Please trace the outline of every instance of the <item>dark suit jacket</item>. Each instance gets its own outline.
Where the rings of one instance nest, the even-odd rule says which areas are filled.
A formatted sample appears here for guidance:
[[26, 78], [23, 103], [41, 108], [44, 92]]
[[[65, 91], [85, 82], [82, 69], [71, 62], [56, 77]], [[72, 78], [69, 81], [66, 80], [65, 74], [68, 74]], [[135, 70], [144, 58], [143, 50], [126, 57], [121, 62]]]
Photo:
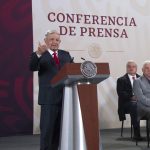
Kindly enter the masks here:
[[[125, 104], [131, 101], [131, 97], [133, 96], [133, 91], [132, 86], [130, 80], [127, 73], [126, 75], [125, 73], [125, 75], [119, 78], [118, 78], [117, 82], [117, 86], [118, 102], [118, 110], [119, 120], [121, 121], [127, 119], [125, 118], [125, 114], [126, 112], [124, 110], [124, 108]], [[139, 77], [138, 73], [137, 76], [136, 74], [137, 78]]]
[[[61, 85], [54, 88], [50, 83], [51, 79], [57, 74], [59, 70], [56, 65], [54, 60], [50, 53], [47, 50], [39, 59], [35, 52], [33, 54], [32, 52], [30, 63], [30, 70], [34, 71], [38, 71], [39, 81], [39, 95], [38, 102], [40, 105], [45, 104], [53, 104], [58, 105], [56, 104], [61, 104], [63, 93], [63, 86]], [[58, 50], [58, 55], [60, 62], [60, 68], [62, 68], [65, 63], [70, 63], [71, 61], [71, 57], [69, 53], [63, 50]]]

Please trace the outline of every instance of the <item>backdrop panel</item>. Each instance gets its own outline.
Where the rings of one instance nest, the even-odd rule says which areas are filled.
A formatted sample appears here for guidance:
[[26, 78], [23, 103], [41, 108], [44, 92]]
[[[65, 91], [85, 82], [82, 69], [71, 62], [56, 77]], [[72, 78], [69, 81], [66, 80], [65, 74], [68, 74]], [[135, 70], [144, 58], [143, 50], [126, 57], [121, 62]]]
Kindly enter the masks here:
[[[33, 28], [34, 46], [34, 50], [36, 50], [38, 45], [39, 40], [42, 43], [46, 30], [58, 30], [61, 34], [62, 43], [61, 44], [61, 48], [69, 51], [74, 58], [75, 62], [82, 62], [81, 57], [94, 62], [109, 62], [111, 75], [110, 78], [98, 85], [99, 106], [100, 118], [100, 124], [101, 128], [113, 128], [120, 127], [117, 111], [117, 104], [116, 81], [117, 78], [125, 73], [125, 67], [127, 60], [132, 59], [136, 61], [138, 65], [138, 72], [141, 73], [141, 67], [144, 60], [149, 59], [150, 53], [150, 46], [149, 42], [150, 36], [150, 0], [128, 0], [124, 1], [116, 0], [98, 0], [100, 1], [92, 0], [54, 0], [32, 0], [33, 16]], [[39, 120], [39, 108], [37, 105], [37, 97], [38, 89], [37, 74], [35, 74], [34, 83], [34, 130], [36, 134], [38, 132]]]
[[33, 89], [32, 74], [29, 70], [29, 57], [31, 53], [33, 48], [32, 29], [32, 11], [31, 0], [10, 0], [8, 1], [4, 0], [0, 0], [0, 21], [1, 19], [0, 28], [0, 53], [1, 51], [0, 60], [0, 118], [0, 136], [12, 135], [17, 134], [32, 134], [33, 128]]

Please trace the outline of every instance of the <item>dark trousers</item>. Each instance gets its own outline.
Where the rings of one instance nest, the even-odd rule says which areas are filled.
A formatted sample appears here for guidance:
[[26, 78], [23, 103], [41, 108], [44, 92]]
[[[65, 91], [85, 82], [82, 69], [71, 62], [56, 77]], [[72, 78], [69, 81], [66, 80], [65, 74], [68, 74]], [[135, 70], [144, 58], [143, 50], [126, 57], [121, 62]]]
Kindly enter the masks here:
[[140, 134], [140, 121], [138, 121], [137, 116], [138, 118], [137, 113], [137, 103], [135, 102], [129, 102], [125, 104], [124, 108], [125, 112], [129, 113], [131, 117], [132, 124], [134, 129], [134, 134], [135, 136], [139, 136]]
[[41, 105], [41, 110], [40, 127], [41, 134], [40, 137], [40, 150], [58, 150], [59, 142], [60, 132], [61, 116], [61, 106], [59, 105]]

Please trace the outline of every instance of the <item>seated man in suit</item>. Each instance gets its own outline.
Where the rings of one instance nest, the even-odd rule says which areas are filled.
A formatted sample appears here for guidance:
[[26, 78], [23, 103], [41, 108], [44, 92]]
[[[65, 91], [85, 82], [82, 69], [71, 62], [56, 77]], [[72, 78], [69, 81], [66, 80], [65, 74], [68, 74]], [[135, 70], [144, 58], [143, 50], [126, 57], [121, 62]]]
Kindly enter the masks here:
[[143, 65], [142, 72], [143, 70], [143, 75], [139, 78], [134, 81], [134, 83], [133, 87], [134, 93], [137, 98], [137, 106], [138, 120], [140, 120], [140, 118], [145, 117], [149, 118], [150, 120], [150, 61], [145, 61]]
[[141, 122], [137, 121], [137, 104], [136, 97], [134, 95], [132, 87], [133, 87], [133, 83], [134, 79], [138, 78], [140, 76], [137, 73], [137, 64], [133, 61], [128, 61], [126, 65], [126, 69], [127, 73], [123, 76], [119, 78], [118, 78], [117, 82], [117, 86], [118, 102], [118, 112], [120, 121], [125, 120], [125, 113], [129, 113], [131, 117], [132, 124], [133, 124], [134, 132], [134, 136], [135, 140], [137, 137], [139, 141], [141, 139], [140, 132], [140, 123]]
[[60, 130], [61, 114], [62, 106], [63, 90], [63, 86], [61, 85], [56, 87], [52, 87], [51, 82], [52, 79], [64, 65], [64, 64], [69, 63], [72, 61], [70, 54], [66, 51], [62, 50], [59, 49], [60, 40], [60, 36], [58, 32], [54, 31], [50, 32], [48, 31], [45, 36], [44, 40], [46, 45], [40, 45], [40, 43], [37, 51], [32, 53], [30, 63], [30, 70], [33, 71], [38, 71], [39, 83], [39, 93], [38, 102], [41, 107], [40, 128], [41, 133], [40, 138], [40, 150], [58, 150], [59, 142]]

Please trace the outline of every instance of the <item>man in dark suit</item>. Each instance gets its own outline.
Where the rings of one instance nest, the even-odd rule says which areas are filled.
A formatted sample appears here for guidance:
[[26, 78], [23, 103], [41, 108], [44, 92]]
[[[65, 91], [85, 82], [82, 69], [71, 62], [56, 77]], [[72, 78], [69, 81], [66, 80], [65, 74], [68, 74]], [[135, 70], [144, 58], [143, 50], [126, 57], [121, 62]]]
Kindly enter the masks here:
[[41, 45], [39, 42], [39, 46], [37, 51], [32, 53], [30, 63], [30, 70], [34, 71], [38, 71], [39, 81], [39, 95], [38, 102], [41, 107], [40, 128], [41, 133], [40, 138], [40, 150], [58, 150], [59, 142], [60, 131], [61, 111], [62, 106], [63, 90], [63, 86], [61, 85], [56, 87], [52, 87], [51, 82], [50, 84], [52, 78], [58, 73], [59, 69], [63, 67], [64, 64], [69, 63], [72, 61], [71, 57], [69, 53], [63, 50], [59, 50], [60, 38], [59, 32], [55, 31], [50, 32], [48, 31], [45, 36], [45, 41], [46, 45]]
[[135, 62], [133, 61], [128, 61], [126, 67], [127, 73], [123, 76], [119, 78], [118, 78], [117, 82], [117, 86], [118, 102], [118, 112], [120, 121], [125, 120], [125, 113], [129, 113], [131, 117], [132, 125], [133, 123], [134, 133], [134, 138], [138, 138], [139, 141], [141, 139], [140, 132], [140, 123], [141, 122], [137, 121], [137, 101], [135, 96], [133, 92], [133, 83], [134, 79], [138, 78], [140, 76], [136, 73], [137, 71], [137, 66]]

